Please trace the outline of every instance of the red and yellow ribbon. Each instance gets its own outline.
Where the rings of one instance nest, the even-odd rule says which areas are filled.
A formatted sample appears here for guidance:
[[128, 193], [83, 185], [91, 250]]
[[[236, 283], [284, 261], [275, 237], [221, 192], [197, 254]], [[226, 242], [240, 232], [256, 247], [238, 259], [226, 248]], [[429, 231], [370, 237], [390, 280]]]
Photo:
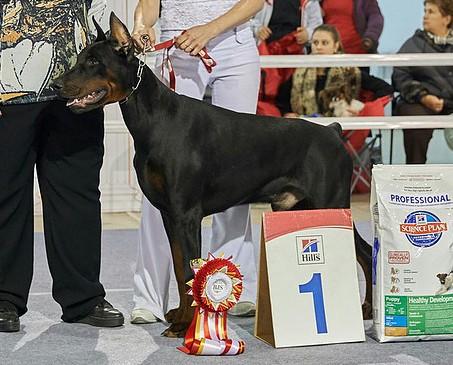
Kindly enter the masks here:
[[192, 305], [197, 307], [191, 324], [186, 334], [183, 347], [178, 348], [187, 354], [200, 355], [236, 355], [245, 351], [245, 341], [229, 339], [227, 328], [227, 311], [233, 307], [239, 300], [242, 290], [242, 276], [237, 267], [228, 259], [213, 256], [209, 254], [207, 260], [200, 259], [192, 260], [191, 265], [194, 275], [194, 279], [187, 283], [191, 288], [187, 294], [193, 295], [194, 301]]

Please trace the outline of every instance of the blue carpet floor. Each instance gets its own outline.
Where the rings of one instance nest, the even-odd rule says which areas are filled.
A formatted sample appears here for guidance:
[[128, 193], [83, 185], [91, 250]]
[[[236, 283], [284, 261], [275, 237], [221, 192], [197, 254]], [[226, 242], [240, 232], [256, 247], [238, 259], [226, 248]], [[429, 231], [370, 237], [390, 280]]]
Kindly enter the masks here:
[[[380, 344], [367, 335], [365, 343], [342, 344], [281, 349], [277, 350], [255, 338], [253, 334], [254, 318], [243, 319], [230, 317], [231, 332], [245, 340], [247, 348], [245, 353], [234, 358], [186, 356], [175, 348], [181, 344], [181, 340], [164, 338], [159, 335], [166, 328], [163, 323], [137, 326], [127, 323], [122, 328], [110, 329], [101, 329], [79, 324], [67, 324], [60, 321], [60, 309], [50, 296], [51, 282], [46, 260], [42, 234], [36, 234], [35, 271], [29, 302], [29, 312], [21, 318], [21, 332], [10, 334], [0, 333], [0, 365], [21, 364], [33, 365], [50, 364], [122, 364], [127, 365], [150, 364], [261, 364], [298, 364], [311, 365], [334, 364], [389, 365], [404, 364], [423, 365], [427, 364], [440, 365], [453, 364], [453, 341], [446, 341], [415, 343], [400, 343]], [[107, 291], [107, 298], [127, 316], [132, 308], [132, 295], [131, 284], [136, 250], [137, 230], [104, 231], [103, 240], [102, 281]], [[368, 226], [364, 225], [358, 229], [365, 235]], [[371, 324], [367, 321], [366, 328]]]

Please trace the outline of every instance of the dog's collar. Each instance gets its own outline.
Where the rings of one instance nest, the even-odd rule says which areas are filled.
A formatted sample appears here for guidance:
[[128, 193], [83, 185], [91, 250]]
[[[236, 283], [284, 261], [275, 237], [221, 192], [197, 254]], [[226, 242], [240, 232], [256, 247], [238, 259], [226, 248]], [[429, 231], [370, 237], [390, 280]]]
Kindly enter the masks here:
[[123, 104], [127, 102], [131, 96], [138, 88], [142, 80], [142, 78], [143, 70], [146, 64], [146, 53], [148, 49], [149, 48], [145, 47], [142, 52], [141, 54], [144, 58], [139, 58], [139, 65], [138, 67], [136, 77], [137, 75], [137, 83], [132, 88], [132, 90], [123, 100], [119, 101], [119, 104]]
[[[143, 56], [143, 60], [139, 58], [139, 65], [137, 71], [137, 81], [136, 85], [132, 87], [132, 91], [123, 100], [119, 101], [119, 104], [123, 104], [127, 102], [130, 97], [138, 88], [141, 82], [142, 78], [143, 69], [146, 64], [146, 52], [152, 52], [164, 49], [164, 54], [161, 71], [162, 79], [164, 79], [164, 73], [165, 65], [168, 70], [169, 74], [169, 86], [174, 92], [176, 87], [176, 79], [174, 70], [169, 56], [169, 52], [170, 48], [174, 46], [175, 42], [175, 38], [157, 44], [153, 47], [148, 46], [146, 42], [150, 40], [145, 38], [145, 46], [141, 54]], [[212, 68], [216, 66], [215, 60], [210, 56], [204, 47], [197, 55], [203, 63], [208, 73], [212, 73]]]
[[162, 64], [162, 77], [164, 72], [164, 65], [166, 64], [169, 70], [170, 88], [175, 91], [175, 76], [171, 61], [170, 60], [168, 55], [168, 51], [174, 44], [174, 39], [169, 40], [158, 44], [152, 47], [148, 44], [149, 38], [146, 36], [144, 39], [145, 46], [141, 53], [142, 58], [139, 58], [139, 65], [137, 71], [137, 81], [136, 85], [132, 87], [132, 90], [126, 98], [120, 101], [119, 104], [123, 104], [127, 102], [130, 97], [138, 88], [142, 80], [142, 76], [143, 70], [146, 64], [146, 52], [152, 52], [157, 51], [163, 49], [166, 51], [166, 55], [164, 55], [164, 60]]

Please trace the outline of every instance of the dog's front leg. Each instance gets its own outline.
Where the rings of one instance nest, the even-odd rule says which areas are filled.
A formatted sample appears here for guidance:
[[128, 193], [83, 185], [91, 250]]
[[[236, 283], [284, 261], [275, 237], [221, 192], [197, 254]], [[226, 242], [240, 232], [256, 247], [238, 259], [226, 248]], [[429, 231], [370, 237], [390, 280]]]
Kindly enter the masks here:
[[162, 335], [168, 337], [184, 337], [185, 333], [191, 322], [194, 314], [194, 307], [191, 306], [192, 302], [192, 298], [187, 293], [188, 288], [186, 284], [193, 277], [193, 273], [190, 266], [190, 260], [201, 257], [201, 222], [202, 218], [201, 209], [195, 209], [182, 215], [174, 215], [162, 213], [164, 224], [170, 243], [175, 273], [180, 301], [179, 307], [168, 312], [165, 318], [171, 324], [169, 328], [164, 331]]

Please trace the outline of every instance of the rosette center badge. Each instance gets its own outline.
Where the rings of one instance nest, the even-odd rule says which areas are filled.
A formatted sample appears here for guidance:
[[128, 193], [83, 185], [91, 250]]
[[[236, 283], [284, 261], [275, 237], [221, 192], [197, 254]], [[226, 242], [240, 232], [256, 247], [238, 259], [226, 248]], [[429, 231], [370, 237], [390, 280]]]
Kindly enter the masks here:
[[207, 287], [206, 294], [209, 300], [214, 303], [219, 303], [224, 301], [230, 297], [232, 293], [233, 289], [233, 280], [227, 275], [221, 272], [217, 272], [209, 277], [207, 283]]

